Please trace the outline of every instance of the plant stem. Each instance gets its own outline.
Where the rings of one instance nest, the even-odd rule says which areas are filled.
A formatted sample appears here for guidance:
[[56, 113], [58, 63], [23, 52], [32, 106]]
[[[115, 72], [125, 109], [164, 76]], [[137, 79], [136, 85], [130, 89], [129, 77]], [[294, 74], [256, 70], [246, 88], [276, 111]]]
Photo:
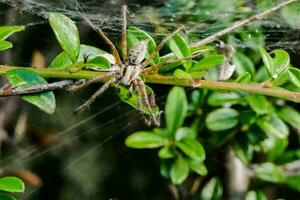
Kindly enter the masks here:
[[227, 28], [199, 41], [192, 44], [191, 43], [191, 47], [200, 47], [204, 45], [208, 44], [217, 40], [221, 37], [229, 33], [246, 25], [254, 21], [261, 19], [274, 12], [288, 5], [297, 1], [299, 0], [289, 0], [271, 8], [267, 10], [252, 16], [246, 19], [235, 22], [234, 24]]
[[[263, 83], [258, 83], [248, 84], [242, 83], [226, 82], [206, 80], [194, 79], [193, 84], [190, 79], [179, 79], [172, 76], [165, 76], [157, 74], [145, 74], [146, 75], [142, 75], [147, 83], [161, 84], [181, 86], [188, 87], [200, 88], [219, 91], [228, 92], [244, 92], [274, 97], [295, 102], [300, 103], [300, 93], [291, 91], [281, 88], [272, 87], [268, 87]], [[0, 74], [5, 74], [6, 71], [14, 69], [25, 69], [30, 70], [37, 73], [45, 78], [75, 79], [90, 79], [94, 77], [102, 74], [104, 72], [98, 72], [83, 70], [77, 72], [71, 73], [65, 70], [61, 70], [48, 68], [38, 68], [18, 67], [12, 66], [0, 65]], [[109, 78], [105, 79], [100, 82], [106, 82]]]

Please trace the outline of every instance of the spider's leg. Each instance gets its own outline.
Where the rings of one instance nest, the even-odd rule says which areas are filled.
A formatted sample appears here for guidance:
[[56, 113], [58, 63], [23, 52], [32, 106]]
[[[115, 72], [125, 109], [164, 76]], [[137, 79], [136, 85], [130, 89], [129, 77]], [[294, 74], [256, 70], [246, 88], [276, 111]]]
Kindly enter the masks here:
[[155, 116], [151, 109], [151, 107], [147, 93], [145, 84], [144, 84], [143, 80], [139, 78], [137, 81], [138, 81], [138, 84], [141, 89], [141, 96], [144, 100], [144, 104], [148, 111], [154, 124], [159, 127], [160, 125], [160, 123], [157, 117], [158, 116]]
[[116, 78], [113, 78], [111, 79], [105, 83], [102, 87], [95, 92], [86, 102], [76, 109], [75, 113], [78, 113], [84, 110], [89, 107], [90, 104], [94, 102], [97, 97], [102, 95], [113, 83], [117, 81]]
[[127, 6], [125, 5], [123, 5], [122, 10], [122, 54], [123, 62], [126, 63], [127, 61], [127, 17], [126, 19], [127, 15]]
[[184, 26], [180, 26], [180, 27], [170, 34], [165, 37], [157, 46], [156, 48], [150, 55], [142, 64], [142, 65], [145, 69], [146, 65], [147, 67], [151, 61], [159, 52], [168, 41], [174, 36], [182, 29], [184, 28]]
[[78, 81], [72, 86], [67, 90], [73, 92], [88, 86], [91, 84], [101, 80], [102, 79], [106, 78], [110, 76], [114, 75], [114, 72], [107, 72], [109, 73], [104, 73], [98, 76], [93, 77], [93, 78], [86, 81], [84, 80], [86, 79], [82, 79]]
[[133, 83], [136, 91], [137, 93], [137, 103], [138, 109], [142, 118], [143, 118], [144, 122], [147, 126], [151, 126], [152, 122], [150, 117], [150, 119], [147, 119], [142, 109], [143, 102], [142, 97], [142, 90], [138, 82], [139, 81], [134, 81]]
[[110, 48], [114, 57], [116, 61], [116, 64], [121, 64], [121, 60], [118, 52], [116, 48], [109, 38], [106, 35], [102, 30], [102, 29], [94, 25], [91, 21], [87, 16], [81, 14], [82, 18], [99, 34], [104, 40]]

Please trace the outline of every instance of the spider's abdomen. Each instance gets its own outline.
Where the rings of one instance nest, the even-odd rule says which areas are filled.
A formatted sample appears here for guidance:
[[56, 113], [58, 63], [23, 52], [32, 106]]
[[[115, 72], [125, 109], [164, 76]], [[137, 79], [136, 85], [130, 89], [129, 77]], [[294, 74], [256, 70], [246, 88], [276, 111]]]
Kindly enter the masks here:
[[123, 76], [120, 81], [121, 83], [122, 84], [128, 86], [132, 83], [132, 81], [136, 80], [139, 76], [141, 72], [141, 68], [139, 66], [135, 65], [129, 65], [127, 66], [126, 66], [124, 70], [125, 70]]

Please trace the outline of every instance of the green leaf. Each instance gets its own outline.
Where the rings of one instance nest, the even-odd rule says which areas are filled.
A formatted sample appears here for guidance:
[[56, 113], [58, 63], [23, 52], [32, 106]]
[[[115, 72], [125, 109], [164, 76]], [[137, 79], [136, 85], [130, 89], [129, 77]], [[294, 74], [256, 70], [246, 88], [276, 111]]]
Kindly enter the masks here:
[[275, 165], [272, 163], [262, 163], [264, 164], [257, 165], [255, 166], [255, 170], [254, 170], [257, 177], [263, 180], [270, 182], [277, 183], [281, 183], [285, 182], [286, 178], [285, 178], [283, 170], [279, 167]]
[[275, 79], [277, 79], [281, 74], [286, 72], [288, 70], [290, 62], [290, 58], [289, 53], [285, 51], [286, 50], [278, 49], [273, 51], [270, 53], [275, 55], [275, 57], [273, 59], [273, 71], [274, 69], [272, 76]]
[[167, 144], [168, 142], [168, 140], [160, 135], [156, 134], [152, 132], [140, 131], [141, 132], [137, 132], [127, 137], [125, 142], [128, 147], [140, 149], [145, 148], [155, 148], [163, 146]]
[[206, 183], [202, 190], [200, 194], [200, 200], [220, 200], [222, 198], [223, 192], [223, 187], [220, 180], [216, 177], [213, 177], [210, 181]]
[[159, 150], [159, 157], [163, 159], [167, 159], [175, 157], [175, 153], [173, 151], [169, 146], [166, 146], [164, 147]]
[[195, 139], [189, 138], [185, 138], [181, 140], [176, 142], [176, 146], [183, 152], [188, 156], [194, 160], [200, 161], [198, 162], [204, 161], [205, 157], [205, 152], [203, 147], [200, 143], [200, 142]]
[[211, 55], [207, 56], [202, 59], [191, 68], [191, 71], [201, 71], [207, 69], [211, 67], [214, 67], [218, 65], [223, 63], [225, 60], [225, 56], [216, 54]]
[[285, 150], [288, 145], [288, 138], [284, 138], [284, 139], [276, 137], [270, 137], [266, 139], [262, 142], [263, 151], [267, 153], [267, 156], [269, 161], [273, 161], [279, 157]]
[[237, 83], [249, 83], [251, 80], [251, 74], [249, 72], [245, 72], [240, 75], [239, 76], [235, 81]]
[[183, 128], [179, 128], [176, 132], [175, 136], [175, 140], [178, 141], [185, 138], [196, 138], [197, 135], [195, 131], [192, 129], [188, 127], [181, 127]]
[[0, 193], [0, 199], [3, 200], [16, 200], [16, 198], [10, 195], [2, 193]]
[[298, 68], [290, 67], [289, 72], [288, 70], [288, 75], [290, 82], [296, 86], [296, 87], [300, 88], [300, 70]]
[[266, 67], [268, 73], [270, 78], [272, 77], [274, 70], [273, 64], [273, 60], [271, 56], [268, 53], [263, 47], [260, 47], [259, 50], [260, 53], [265, 67]]
[[226, 93], [214, 92], [209, 96], [207, 101], [209, 105], [214, 106], [221, 106], [225, 104], [238, 104], [242, 102], [241, 100], [241, 96], [237, 93]]
[[79, 55], [80, 49], [80, 44], [79, 33], [75, 24], [72, 20], [64, 15], [59, 13], [55, 13], [51, 12], [50, 14], [49, 12], [49, 21], [57, 39], [61, 46], [70, 58], [73, 64], [74, 63], [76, 62]]
[[195, 160], [189, 160], [189, 166], [191, 170], [192, 170], [198, 174], [202, 176], [206, 176], [208, 172], [206, 167], [203, 163], [203, 162]]
[[263, 192], [259, 191], [249, 191], [246, 196], [245, 200], [267, 200], [267, 199]]
[[189, 167], [188, 163], [184, 158], [180, 157], [175, 161], [175, 162], [172, 167], [170, 173], [172, 183], [177, 184], [179, 184], [183, 182], [187, 177], [189, 173]]
[[250, 106], [258, 115], [262, 115], [267, 113], [270, 112], [270, 105], [267, 100], [265, 96], [252, 94], [250, 94], [245, 97], [247, 102], [248, 102]]
[[[119, 95], [120, 99], [124, 102], [128, 104], [136, 109], [138, 109], [138, 99], [136, 93], [137, 92], [132, 92], [132, 94], [131, 95], [127, 95], [129, 94], [129, 89], [121, 85], [119, 87], [118, 85], [119, 91], [120, 91], [118, 95]], [[153, 114], [157, 116], [159, 114], [159, 110], [158, 106], [154, 105], [150, 107], [152, 108], [151, 109], [153, 113]], [[142, 112], [149, 115], [150, 114], [148, 110], [144, 104], [142, 106]], [[146, 86], [148, 96], [151, 93], [153, 93], [152, 89], [150, 87]]]
[[257, 119], [257, 123], [260, 128], [270, 137], [277, 137], [283, 139], [287, 137], [289, 132], [288, 128], [286, 125], [276, 114], [272, 113], [258, 121]]
[[[171, 50], [178, 58], [182, 58], [186, 57], [191, 56], [191, 51], [189, 46], [182, 36], [180, 34], [176, 34], [175, 36], [171, 38], [168, 42], [168, 45]], [[190, 70], [191, 66], [191, 61], [185, 61], [183, 65], [185, 69], [188, 72]]]
[[300, 192], [300, 176], [298, 175], [296, 176], [289, 176], [287, 179], [287, 185], [292, 188]]
[[[110, 64], [115, 64], [115, 60], [113, 56], [105, 51], [95, 47], [87, 45], [80, 45], [80, 52], [77, 60], [76, 63], [83, 63], [85, 58], [83, 57], [88, 56], [87, 64], [88, 63], [95, 64], [95, 67], [104, 68], [108, 68], [112, 65]], [[50, 65], [51, 68], [64, 68], [71, 65], [73, 63], [72, 62], [66, 51], [63, 51], [55, 57], [52, 61]]]
[[244, 134], [242, 135], [238, 135], [238, 137], [234, 140], [233, 144], [233, 148], [236, 155], [243, 163], [247, 165], [251, 162], [253, 155], [254, 150], [254, 146], [248, 141], [248, 137], [247, 139]]
[[[15, 85], [20, 90], [24, 89], [28, 87], [47, 84], [47, 81], [42, 77], [38, 74], [32, 71], [23, 69], [15, 69], [5, 72], [6, 77], [13, 88]], [[32, 95], [28, 95], [22, 96], [22, 99], [36, 106], [43, 111], [49, 114], [50, 114], [54, 113], [56, 106], [55, 97], [53, 93], [53, 92], [48, 91], [50, 92], [43, 92], [38, 94]]]
[[253, 78], [255, 75], [255, 67], [253, 63], [249, 57], [238, 51], [234, 54], [233, 58], [233, 62], [236, 67], [236, 71], [238, 75], [241, 75], [245, 73], [246, 72], [250, 73]]
[[7, 176], [7, 177], [0, 178], [0, 189], [1, 191], [12, 192], [24, 192], [25, 188], [25, 186], [22, 180], [16, 177]]
[[11, 42], [7, 41], [0, 41], [0, 51], [2, 51], [13, 47], [13, 44]]
[[238, 124], [238, 118], [239, 114], [236, 110], [229, 108], [220, 108], [222, 109], [217, 109], [210, 113], [208, 115], [206, 119], [206, 124], [207, 128], [213, 131], [222, 131], [230, 129], [234, 127]]
[[192, 81], [192, 76], [187, 72], [180, 69], [176, 69], [173, 74], [174, 77], [180, 79], [191, 79]]
[[181, 127], [185, 118], [187, 111], [188, 104], [187, 103], [187, 99], [183, 88], [177, 87], [173, 87], [171, 91], [169, 92], [165, 109], [165, 113], [167, 128], [169, 134], [171, 135], [175, 135], [176, 131]]
[[298, 129], [300, 129], [300, 112], [293, 108], [294, 107], [287, 106], [283, 106], [285, 107], [280, 108], [277, 113], [279, 116], [279, 117], [292, 126]]
[[[142, 30], [136, 27], [129, 27], [127, 31], [127, 37], [128, 47], [129, 49], [136, 45], [138, 42], [143, 41], [148, 41], [148, 45], [146, 55], [145, 57], [147, 58], [156, 48], [156, 44], [152, 37], [149, 34]], [[156, 64], [160, 62], [159, 54], [157, 54], [153, 59], [151, 62], [151, 64]]]
[[25, 26], [0, 26], [0, 40], [4, 40], [14, 33], [16, 32], [23, 31], [25, 28]]

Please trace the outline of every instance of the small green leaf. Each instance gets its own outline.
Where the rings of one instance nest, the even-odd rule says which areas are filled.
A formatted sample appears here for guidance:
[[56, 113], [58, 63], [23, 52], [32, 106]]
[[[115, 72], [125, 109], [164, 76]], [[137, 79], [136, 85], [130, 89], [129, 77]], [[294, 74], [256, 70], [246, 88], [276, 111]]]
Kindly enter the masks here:
[[22, 31], [26, 28], [23, 26], [0, 26], [0, 40], [4, 40], [10, 36], [12, 34], [16, 32]]
[[76, 62], [79, 55], [80, 49], [80, 44], [79, 33], [75, 24], [72, 20], [64, 15], [59, 13], [55, 13], [51, 12], [50, 14], [49, 12], [49, 21], [58, 41], [63, 49], [65, 50], [67, 54], [70, 58], [73, 64]]
[[201, 71], [207, 69], [211, 67], [214, 67], [218, 65], [223, 63], [225, 60], [225, 56], [216, 54], [211, 55], [207, 56], [202, 59], [191, 68], [191, 71]]
[[240, 75], [239, 76], [235, 81], [237, 83], [249, 83], [251, 80], [251, 74], [249, 72], [245, 72]]
[[298, 175], [296, 176], [289, 176], [287, 179], [287, 185], [292, 188], [300, 192], [300, 176]]
[[191, 170], [192, 170], [198, 174], [202, 176], [206, 176], [208, 172], [206, 166], [202, 163], [204, 162], [200, 162], [195, 160], [189, 160], [189, 166]]
[[210, 113], [208, 115], [206, 119], [206, 124], [207, 128], [213, 131], [222, 131], [230, 129], [234, 127], [238, 124], [238, 118], [239, 114], [236, 110], [229, 108], [220, 108], [222, 109], [217, 109]]
[[[105, 51], [95, 47], [87, 45], [80, 45], [80, 52], [77, 60], [76, 63], [83, 63], [84, 61], [84, 57], [88, 55], [87, 63], [91, 64], [95, 64], [95, 67], [104, 68], [108, 68], [112, 65], [110, 64], [115, 64], [115, 60], [113, 56]], [[55, 57], [52, 61], [50, 65], [51, 68], [64, 68], [71, 65], [73, 63], [72, 62], [68, 55], [66, 51], [63, 51]]]
[[214, 92], [209, 96], [207, 101], [209, 105], [214, 106], [221, 106], [225, 104], [238, 104], [242, 102], [241, 100], [241, 96], [237, 93], [226, 93]]
[[271, 56], [268, 53], [263, 47], [260, 47], [259, 50], [260, 53], [265, 67], [266, 67], [268, 73], [270, 78], [272, 77], [274, 70], [273, 64], [273, 60]]
[[145, 148], [155, 148], [163, 146], [167, 144], [168, 142], [168, 140], [160, 135], [156, 134], [152, 132], [140, 131], [141, 132], [137, 132], [127, 137], [125, 142], [128, 147], [140, 149]]
[[188, 127], [183, 127], [179, 128], [176, 132], [175, 136], [175, 140], [178, 141], [185, 138], [196, 138], [197, 135], [195, 131], [192, 129]]
[[200, 162], [204, 161], [205, 157], [205, 152], [203, 146], [195, 139], [189, 138], [185, 138], [181, 140], [176, 142], [176, 146], [183, 152], [188, 156], [194, 160], [196, 160]]
[[294, 84], [296, 87], [300, 88], [300, 70], [298, 68], [290, 67], [289, 72], [288, 70], [288, 75], [290, 82]]
[[247, 139], [244, 134], [242, 135], [238, 135], [238, 137], [234, 140], [233, 144], [233, 148], [236, 155], [243, 163], [247, 165], [251, 162], [253, 155], [254, 150], [254, 146], [248, 141], [248, 137]]
[[275, 79], [277, 79], [280, 75], [284, 73], [288, 70], [290, 62], [290, 58], [289, 54], [285, 50], [279, 49], [272, 51], [271, 54], [274, 54], [275, 57], [273, 59], [273, 71], [274, 69], [272, 76]]
[[255, 75], [255, 67], [253, 63], [249, 57], [238, 51], [234, 53], [233, 59], [233, 63], [236, 67], [236, 71], [238, 75], [241, 75], [245, 73], [246, 72], [250, 73], [253, 78]]
[[[23, 69], [14, 69], [6, 72], [5, 73], [6, 77], [11, 85], [12, 86], [18, 86], [18, 89], [22, 90], [28, 87], [47, 84], [47, 81], [42, 77], [38, 74], [32, 71]], [[43, 111], [49, 114], [53, 114], [55, 110], [56, 106], [55, 99], [53, 92], [42, 92], [42, 93], [34, 95], [26, 95], [22, 97], [22, 99], [36, 106]]]
[[22, 180], [16, 177], [7, 176], [7, 177], [0, 178], [0, 189], [1, 191], [12, 192], [24, 192], [25, 188], [25, 186]]
[[187, 177], [189, 173], [189, 167], [188, 163], [184, 158], [180, 157], [175, 161], [175, 162], [172, 167], [170, 173], [172, 183], [177, 184], [179, 184], [183, 182]]
[[12, 43], [8, 41], [3, 41], [5, 40], [1, 41], [0, 39], [0, 51], [2, 51], [13, 47], [13, 44]]
[[274, 137], [274, 136], [282, 139], [286, 138], [288, 136], [289, 132], [287, 125], [276, 115], [276, 114], [272, 113], [258, 121], [257, 119], [257, 123], [260, 128], [270, 137]]
[[283, 170], [279, 167], [275, 165], [272, 163], [262, 163], [264, 164], [257, 165], [254, 170], [257, 177], [263, 180], [275, 183], [281, 183], [285, 182], [286, 178], [285, 178]]
[[165, 109], [165, 115], [166, 119], [167, 129], [170, 135], [175, 135], [176, 131], [181, 127], [185, 118], [187, 111], [188, 104], [187, 103], [187, 99], [183, 88], [177, 87], [173, 87], [171, 91], [169, 92]]
[[10, 195], [2, 193], [0, 193], [0, 199], [3, 200], [16, 200], [16, 198]]
[[176, 69], [173, 74], [174, 77], [180, 79], [191, 79], [192, 81], [192, 76], [187, 72], [180, 69]]
[[[180, 34], [176, 34], [175, 36], [171, 38], [168, 42], [168, 45], [171, 50], [178, 58], [182, 58], [186, 57], [191, 56], [191, 51], [189, 46], [182, 36]], [[191, 66], [191, 61], [185, 61], [183, 65], [185, 69], [188, 72], [190, 70]]]
[[166, 146], [162, 148], [159, 150], [159, 157], [163, 159], [167, 159], [175, 157], [175, 155], [171, 148], [168, 146]]
[[259, 191], [249, 191], [246, 196], [245, 200], [267, 200], [267, 199], [263, 192]]
[[[148, 45], [146, 55], [145, 57], [147, 58], [156, 48], [156, 44], [152, 37], [149, 34], [142, 30], [136, 27], [129, 27], [127, 31], [127, 37], [128, 47], [129, 49], [136, 45], [138, 42], [143, 41], [148, 41]], [[153, 59], [150, 64], [154, 64], [159, 63], [160, 60], [159, 55], [158, 53]]]
[[220, 180], [216, 177], [214, 177], [208, 181], [203, 188], [200, 194], [200, 200], [220, 200], [222, 198], [223, 192], [223, 187]]
[[[137, 92], [132, 92], [132, 94], [130, 95], [128, 95], [130, 90], [125, 87], [120, 85], [119, 88], [118, 86], [120, 93], [119, 91], [119, 96], [122, 101], [128, 104], [136, 109], [138, 109], [138, 99], [136, 93]], [[151, 105], [151, 110], [155, 116], [159, 114], [159, 110], [158, 106], [154, 105], [152, 107]], [[148, 114], [150, 114], [148, 110], [145, 105], [142, 105], [142, 109], [143, 113], [150, 115]], [[147, 92], [148, 94], [153, 93], [152, 89], [150, 87], [146, 86]]]
[[283, 106], [285, 107], [280, 108], [277, 113], [279, 116], [279, 117], [292, 126], [298, 129], [300, 129], [300, 112], [293, 108], [294, 107], [287, 106]]
[[258, 115], [262, 115], [267, 113], [270, 112], [270, 106], [265, 96], [257, 95], [254, 94], [250, 94], [245, 97], [247, 102], [248, 102], [250, 106]]

